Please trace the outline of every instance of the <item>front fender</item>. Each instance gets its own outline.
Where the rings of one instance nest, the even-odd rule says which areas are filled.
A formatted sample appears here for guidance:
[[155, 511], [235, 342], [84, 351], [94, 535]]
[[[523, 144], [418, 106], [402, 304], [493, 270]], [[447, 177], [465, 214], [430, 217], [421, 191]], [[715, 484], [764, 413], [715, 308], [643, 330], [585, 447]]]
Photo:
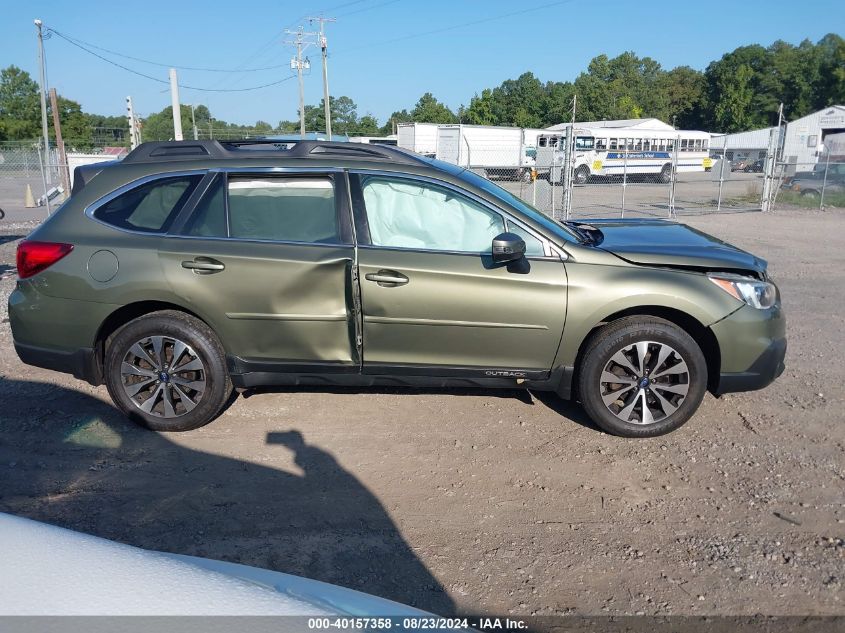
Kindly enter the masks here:
[[682, 312], [707, 327], [739, 309], [742, 304], [717, 287], [701, 273], [636, 266], [567, 262], [566, 266], [569, 283], [568, 313], [561, 342], [554, 366], [573, 367], [581, 345], [593, 328], [613, 315], [625, 311], [630, 313], [639, 310], [648, 313], [648, 308], [667, 309]]

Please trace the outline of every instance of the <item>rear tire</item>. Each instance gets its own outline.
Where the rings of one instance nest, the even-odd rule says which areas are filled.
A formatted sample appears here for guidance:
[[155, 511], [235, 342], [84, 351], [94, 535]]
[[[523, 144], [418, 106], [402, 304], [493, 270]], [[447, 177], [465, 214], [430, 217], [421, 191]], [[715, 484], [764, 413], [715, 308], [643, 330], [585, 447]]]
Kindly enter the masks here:
[[129, 322], [107, 340], [104, 364], [105, 380], [110, 396], [117, 407], [131, 419], [151, 430], [168, 432], [193, 430], [207, 424], [217, 417], [231, 396], [233, 388], [226, 368], [225, 353], [215, 334], [205, 323], [190, 315], [177, 311], [168, 310], [148, 314]]
[[590, 340], [582, 356], [577, 385], [580, 400], [590, 418], [606, 432], [625, 437], [653, 437], [668, 433], [682, 426], [697, 410], [704, 396], [708, 380], [706, 361], [700, 348], [691, 336], [671, 322], [655, 317], [628, 317], [603, 327]]
[[659, 182], [664, 183], [669, 183], [671, 176], [671, 164], [665, 164], [662, 168], [660, 172], [659, 178]]

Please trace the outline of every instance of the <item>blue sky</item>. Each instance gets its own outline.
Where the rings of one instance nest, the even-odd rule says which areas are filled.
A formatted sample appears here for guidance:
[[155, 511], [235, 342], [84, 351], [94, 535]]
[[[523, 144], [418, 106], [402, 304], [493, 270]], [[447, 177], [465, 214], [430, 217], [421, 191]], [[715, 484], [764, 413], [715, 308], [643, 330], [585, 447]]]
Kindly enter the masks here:
[[[829, 32], [845, 34], [845, 13], [841, 0], [707, 0], [600, 1], [508, 0], [350, 0], [209, 2], [193, 0], [148, 0], [142, 2], [31, 0], [24, 2], [4, 2], [0, 27], [0, 68], [14, 63], [37, 76], [34, 17], [68, 36], [128, 55], [167, 64], [228, 69], [288, 65], [292, 49], [284, 44], [284, 29], [310, 25], [300, 17], [320, 13], [339, 18], [337, 23], [327, 25], [331, 94], [352, 96], [361, 114], [372, 113], [382, 122], [396, 109], [411, 108], [422, 93], [429, 90], [454, 109], [482, 90], [530, 70], [542, 80], [573, 80], [596, 54], [613, 56], [628, 49], [654, 58], [667, 68], [685, 64], [700, 69], [737, 46], [752, 43], [816, 41]], [[167, 87], [110, 65], [54, 36], [46, 42], [49, 86], [82, 104], [84, 111], [106, 114], [123, 114], [125, 95], [132, 95], [137, 113], [145, 115], [169, 105]], [[296, 79], [271, 87], [250, 92], [212, 93], [182, 89], [181, 102], [209, 105], [213, 116], [239, 123], [296, 119], [298, 97]], [[227, 74], [180, 70], [180, 83], [199, 87], [242, 88], [273, 82], [292, 74], [288, 66], [272, 70]], [[322, 95], [318, 48], [308, 50], [314, 69], [305, 79], [306, 103], [318, 103]], [[101, 53], [133, 69], [167, 80], [167, 69]]]

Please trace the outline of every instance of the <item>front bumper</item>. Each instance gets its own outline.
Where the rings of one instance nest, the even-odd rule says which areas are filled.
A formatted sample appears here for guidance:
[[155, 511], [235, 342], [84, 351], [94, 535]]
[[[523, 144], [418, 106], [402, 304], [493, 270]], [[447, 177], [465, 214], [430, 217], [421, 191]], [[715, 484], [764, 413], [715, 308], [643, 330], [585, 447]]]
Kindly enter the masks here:
[[769, 347], [759, 356], [748, 370], [743, 372], [720, 372], [719, 382], [715, 395], [721, 395], [725, 393], [759, 390], [767, 386], [783, 373], [785, 366], [784, 362], [787, 345], [786, 338], [773, 341]]
[[761, 389], [770, 384], [783, 373], [785, 366], [784, 361], [787, 349], [786, 330], [786, 322], [779, 303], [769, 310], [760, 310], [746, 305], [710, 328], [718, 340], [720, 350], [721, 364], [718, 383], [713, 390], [715, 395], [733, 392], [749, 391]]

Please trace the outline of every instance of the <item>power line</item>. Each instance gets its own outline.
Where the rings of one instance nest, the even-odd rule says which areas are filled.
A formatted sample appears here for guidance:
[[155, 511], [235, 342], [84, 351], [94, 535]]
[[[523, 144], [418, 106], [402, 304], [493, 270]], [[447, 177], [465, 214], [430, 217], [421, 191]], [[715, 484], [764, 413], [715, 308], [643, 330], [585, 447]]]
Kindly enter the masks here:
[[558, 0], [558, 1], [540, 5], [530, 8], [489, 17], [418, 33], [414, 33], [399, 37], [375, 42], [371, 42], [339, 51], [333, 54], [343, 53], [356, 50], [384, 45], [441, 33], [457, 29], [524, 14], [573, 2], [575, 0]]
[[[278, 42], [279, 38], [287, 29], [291, 28], [307, 16], [303, 15], [286, 25], [281, 32], [278, 32], [269, 40], [241, 63], [238, 67], [243, 67], [254, 59], [261, 57], [266, 58], [265, 54], [272, 45]], [[336, 9], [359, 4], [369, 0], [353, 0], [323, 10], [321, 11], [332, 11]], [[234, 85], [243, 80], [243, 77], [238, 77], [229, 84]], [[211, 87], [216, 87], [222, 84], [226, 80], [221, 80], [215, 83]]]
[[175, 68], [181, 70], [221, 73], [255, 72], [278, 69], [287, 66], [287, 64], [282, 64], [257, 68], [245, 68], [223, 69], [203, 67], [185, 66], [174, 64], [168, 64], [144, 59], [108, 49], [60, 32], [55, 29], [48, 27], [48, 31], [57, 35], [68, 41], [82, 45], [111, 54], [112, 55], [151, 65], [168, 68]]
[[[339, 14], [339, 15], [335, 17], [344, 17], [375, 9], [383, 7], [397, 2], [400, 0], [388, 0], [387, 2], [358, 9], [348, 12]], [[357, 4], [353, 2], [348, 4]]]
[[[141, 72], [107, 58], [66, 37], [57, 31], [50, 29], [50, 31], [74, 46], [108, 63], [131, 73], [158, 83], [169, 84], [169, 81]], [[242, 92], [262, 89], [280, 84], [293, 78], [295, 75], [290, 75], [280, 80], [260, 85], [243, 88], [210, 88], [186, 85], [180, 83], [179, 87], [186, 89], [207, 92]]]

